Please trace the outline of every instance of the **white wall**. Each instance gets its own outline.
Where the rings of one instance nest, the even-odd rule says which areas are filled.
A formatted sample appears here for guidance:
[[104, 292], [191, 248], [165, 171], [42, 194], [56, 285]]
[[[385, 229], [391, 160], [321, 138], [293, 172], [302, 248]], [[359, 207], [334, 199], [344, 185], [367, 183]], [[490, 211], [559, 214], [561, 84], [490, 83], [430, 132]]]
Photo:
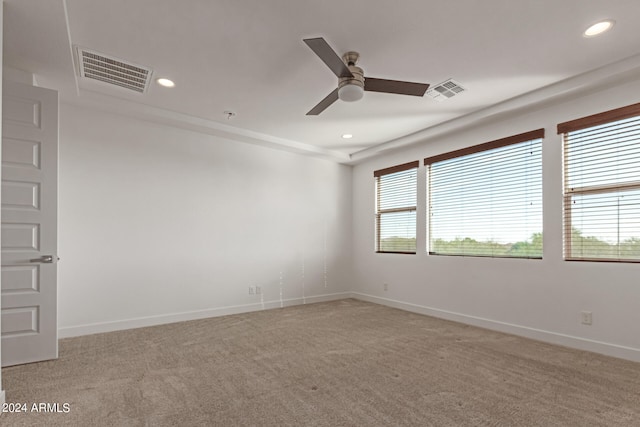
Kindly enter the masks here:
[[[324, 160], [227, 140], [116, 115], [110, 115], [62, 103], [60, 114], [59, 245], [59, 324], [61, 337], [313, 301], [342, 296], [350, 282], [351, 260], [351, 168]], [[248, 295], [248, 286], [262, 286], [263, 295]]]
[[[638, 102], [639, 80], [622, 84], [579, 98], [494, 120], [469, 129], [430, 140], [411, 147], [369, 160], [356, 166], [353, 173], [354, 290], [360, 298], [451, 319], [558, 343], [640, 361], [640, 309], [640, 264], [566, 262], [562, 260], [562, 154], [561, 139], [556, 132], [557, 123]], [[425, 170], [422, 158], [536, 129], [546, 128], [546, 136], [543, 145], [544, 256], [542, 260], [500, 259], [464, 257], [429, 256], [426, 252], [425, 221]], [[374, 189], [373, 170], [419, 159], [418, 251], [417, 255], [374, 254]], [[583, 310], [593, 311], [593, 326], [581, 325], [579, 312]], [[389, 283], [388, 292], [383, 290], [383, 283]]]

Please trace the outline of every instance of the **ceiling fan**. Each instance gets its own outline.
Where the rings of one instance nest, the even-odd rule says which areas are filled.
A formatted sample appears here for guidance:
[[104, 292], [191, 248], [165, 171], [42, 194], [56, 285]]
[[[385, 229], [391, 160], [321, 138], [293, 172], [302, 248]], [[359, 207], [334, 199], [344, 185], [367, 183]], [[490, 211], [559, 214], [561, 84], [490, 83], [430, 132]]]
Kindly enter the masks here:
[[348, 52], [343, 55], [342, 60], [322, 37], [302, 40], [311, 48], [339, 79], [338, 87], [309, 111], [306, 115], [318, 115], [338, 99], [348, 102], [357, 101], [363, 97], [364, 91], [368, 91], [418, 96], [423, 96], [428, 88], [429, 84], [365, 77], [362, 68], [355, 66], [360, 54], [356, 52]]

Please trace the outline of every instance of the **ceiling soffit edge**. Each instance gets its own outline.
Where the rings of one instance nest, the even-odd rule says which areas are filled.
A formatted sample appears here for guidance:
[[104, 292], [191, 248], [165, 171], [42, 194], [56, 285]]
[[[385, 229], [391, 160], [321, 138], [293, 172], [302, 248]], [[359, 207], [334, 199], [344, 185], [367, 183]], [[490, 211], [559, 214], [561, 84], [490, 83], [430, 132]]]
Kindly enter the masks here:
[[156, 107], [116, 98], [96, 92], [84, 90], [82, 96], [69, 99], [62, 99], [61, 102], [121, 116], [131, 117], [142, 120], [222, 138], [305, 155], [322, 158], [339, 163], [347, 163], [350, 159], [349, 155], [335, 150], [331, 150], [297, 141], [275, 137], [270, 135], [226, 125], [218, 122]]
[[468, 114], [430, 127], [402, 137], [379, 144], [351, 154], [351, 160], [348, 164], [355, 164], [371, 158], [387, 154], [391, 151], [417, 144], [426, 142], [431, 139], [482, 124], [489, 120], [502, 118], [510, 114], [520, 113], [527, 109], [535, 108], [543, 104], [556, 103], [564, 101], [571, 97], [581, 96], [592, 91], [600, 90], [603, 86], [616, 84], [629, 79], [633, 74], [637, 79], [640, 74], [640, 54], [638, 54], [593, 70], [581, 74], [524, 94]]

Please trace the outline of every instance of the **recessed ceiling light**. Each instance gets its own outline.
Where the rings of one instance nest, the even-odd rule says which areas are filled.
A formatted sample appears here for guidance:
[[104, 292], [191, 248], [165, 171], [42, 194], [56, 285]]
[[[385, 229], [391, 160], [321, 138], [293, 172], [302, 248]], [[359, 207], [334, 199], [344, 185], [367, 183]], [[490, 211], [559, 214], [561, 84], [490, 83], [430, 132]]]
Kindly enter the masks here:
[[160, 78], [156, 80], [159, 85], [166, 87], [174, 87], [175, 85], [175, 84], [172, 80], [164, 78]]
[[344, 139], [348, 139], [353, 138], [353, 135], [351, 134], [343, 134], [342, 137]]
[[611, 29], [614, 24], [614, 20], [605, 20], [596, 23], [587, 28], [583, 33], [584, 37], [593, 37], [601, 34]]

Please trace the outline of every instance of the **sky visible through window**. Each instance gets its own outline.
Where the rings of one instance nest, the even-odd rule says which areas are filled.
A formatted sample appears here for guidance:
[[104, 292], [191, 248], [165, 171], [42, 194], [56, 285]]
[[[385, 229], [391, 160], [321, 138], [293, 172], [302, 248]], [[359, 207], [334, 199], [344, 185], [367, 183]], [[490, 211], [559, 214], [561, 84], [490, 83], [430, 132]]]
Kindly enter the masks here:
[[570, 132], [566, 135], [565, 152], [565, 162], [566, 174], [565, 191], [569, 196], [565, 209], [569, 216], [566, 220], [571, 224], [571, 256], [615, 258], [640, 258], [640, 116]]
[[[537, 232], [541, 240], [542, 226], [542, 183], [541, 138], [434, 163], [430, 167], [429, 179], [430, 223], [430, 241], [450, 242], [457, 240], [471, 239], [478, 242], [489, 242], [505, 245], [531, 241]], [[533, 255], [541, 256], [541, 245], [538, 251]]]
[[[474, 254], [500, 256], [542, 257], [543, 200], [542, 195], [542, 138], [428, 164], [427, 175], [427, 225], [430, 253], [455, 254], [460, 250], [447, 245], [452, 242], [471, 241], [476, 247], [463, 248], [461, 255]], [[640, 259], [640, 116], [570, 132], [565, 136], [565, 231], [576, 257], [592, 257]], [[416, 233], [416, 190], [417, 168], [381, 176], [378, 189], [378, 211], [391, 210], [379, 215], [380, 241], [389, 245], [407, 245], [415, 247]], [[433, 252], [434, 241], [440, 249]]]
[[417, 167], [381, 176], [378, 178], [377, 187], [378, 207], [377, 205], [379, 234], [378, 250], [392, 252], [398, 251], [403, 252], [415, 252], [416, 246], [416, 215], [417, 193]]

